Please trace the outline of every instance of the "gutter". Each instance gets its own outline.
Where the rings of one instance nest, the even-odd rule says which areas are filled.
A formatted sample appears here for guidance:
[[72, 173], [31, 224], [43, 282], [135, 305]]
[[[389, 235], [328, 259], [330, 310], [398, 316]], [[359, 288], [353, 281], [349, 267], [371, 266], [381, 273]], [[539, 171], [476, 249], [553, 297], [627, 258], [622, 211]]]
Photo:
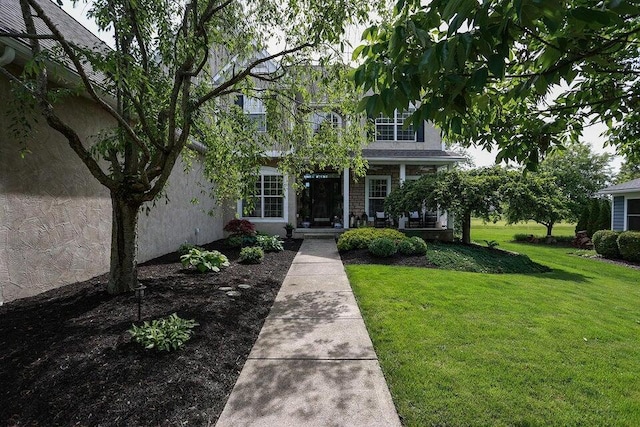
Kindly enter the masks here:
[[9, 64], [14, 61], [16, 52], [14, 48], [5, 45], [4, 51], [2, 56], [0, 58], [0, 67], [3, 67]]

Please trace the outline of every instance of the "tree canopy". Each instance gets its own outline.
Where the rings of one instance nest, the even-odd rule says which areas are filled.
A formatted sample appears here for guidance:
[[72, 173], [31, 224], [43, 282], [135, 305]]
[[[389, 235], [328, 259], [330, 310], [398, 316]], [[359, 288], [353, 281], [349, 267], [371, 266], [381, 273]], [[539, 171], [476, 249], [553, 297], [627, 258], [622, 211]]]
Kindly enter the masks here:
[[578, 140], [585, 123], [603, 122], [609, 125], [611, 140], [620, 154], [637, 158], [640, 152], [639, 133], [640, 113], [637, 104], [640, 97], [638, 46], [640, 39], [640, 3], [636, 1], [546, 0], [435, 0], [428, 2], [417, 0], [398, 0], [392, 19], [367, 29], [363, 35], [364, 44], [354, 51], [354, 57], [363, 61], [353, 75], [356, 85], [375, 92], [363, 100], [360, 107], [373, 114], [407, 108], [410, 103], [418, 103], [414, 120], [430, 120], [439, 126], [447, 139], [489, 148], [498, 147], [497, 160], [511, 160], [534, 167], [550, 147]]
[[[304, 86], [291, 70], [305, 68], [314, 61], [330, 58], [339, 44], [346, 25], [366, 19], [371, 8], [370, 2], [323, 0], [300, 2], [294, 0], [245, 2], [233, 0], [203, 0], [197, 1], [149, 0], [142, 2], [123, 0], [97, 0], [89, 2], [88, 13], [103, 30], [113, 30], [116, 48], [110, 49], [103, 45], [81, 46], [73, 38], [73, 33], [54, 20], [50, 4], [37, 0], [15, 0], [20, 6], [25, 27], [19, 33], [0, 33], [1, 37], [18, 38], [28, 43], [32, 57], [19, 76], [0, 69], [14, 84], [16, 97], [34, 105], [50, 127], [63, 135], [94, 178], [110, 191], [113, 208], [113, 218], [109, 291], [115, 293], [133, 289], [137, 285], [136, 240], [137, 217], [141, 205], [160, 196], [178, 157], [197, 141], [206, 152], [207, 170], [219, 194], [237, 196], [242, 186], [246, 189], [265, 151], [278, 143], [278, 130], [292, 128], [291, 115], [268, 114], [268, 119], [281, 120], [267, 127], [271, 130], [258, 139], [232, 101], [239, 94], [262, 98], [271, 113], [284, 106], [291, 112], [301, 111], [310, 97], [298, 97]], [[56, 107], [63, 98], [82, 94], [88, 96], [116, 123], [111, 131], [85, 139], [61, 117]], [[333, 137], [300, 139], [304, 132], [297, 132], [294, 144], [302, 148], [307, 140], [313, 147], [324, 147], [318, 158], [319, 164], [362, 167], [361, 159], [353, 154], [358, 143], [351, 132], [339, 140]], [[51, 84], [50, 79], [59, 67], [62, 62], [75, 73], [77, 80], [64, 86]], [[282, 47], [269, 54], [265, 49], [272, 43]], [[324, 75], [318, 82], [329, 83], [332, 75]], [[285, 164], [292, 168], [300, 162], [291, 161]], [[292, 147], [286, 144], [281, 151], [289, 152]], [[272, 61], [276, 66], [266, 70]]]

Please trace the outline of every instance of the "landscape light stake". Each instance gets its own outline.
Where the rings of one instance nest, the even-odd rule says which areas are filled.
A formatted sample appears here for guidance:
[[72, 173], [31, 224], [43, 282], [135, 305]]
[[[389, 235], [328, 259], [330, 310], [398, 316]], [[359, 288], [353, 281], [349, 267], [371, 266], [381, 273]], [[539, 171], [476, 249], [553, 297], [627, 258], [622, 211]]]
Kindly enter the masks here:
[[135, 291], [138, 303], [138, 321], [142, 320], [141, 319], [141, 310], [142, 300], [144, 295], [144, 291], [147, 287], [140, 283], [139, 283], [138, 287], [135, 288]]

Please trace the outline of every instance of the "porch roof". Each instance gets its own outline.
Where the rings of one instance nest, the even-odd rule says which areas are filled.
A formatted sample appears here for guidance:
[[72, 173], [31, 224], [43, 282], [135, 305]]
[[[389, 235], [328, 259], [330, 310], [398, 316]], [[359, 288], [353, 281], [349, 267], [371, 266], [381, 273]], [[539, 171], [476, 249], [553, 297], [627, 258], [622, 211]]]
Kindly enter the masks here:
[[407, 163], [424, 164], [425, 162], [436, 163], [455, 163], [464, 159], [464, 157], [456, 153], [442, 150], [414, 150], [382, 149], [362, 149], [363, 157], [370, 161], [376, 162]]

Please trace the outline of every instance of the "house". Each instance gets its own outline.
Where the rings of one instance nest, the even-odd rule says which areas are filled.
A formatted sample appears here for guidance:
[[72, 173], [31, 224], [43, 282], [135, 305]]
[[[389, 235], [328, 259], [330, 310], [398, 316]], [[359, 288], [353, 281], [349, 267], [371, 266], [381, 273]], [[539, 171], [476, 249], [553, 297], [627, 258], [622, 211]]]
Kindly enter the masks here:
[[[381, 116], [374, 119], [375, 130], [363, 151], [363, 155], [369, 166], [365, 177], [356, 178], [351, 170], [317, 170], [300, 177], [283, 176], [278, 170], [278, 152], [273, 152], [262, 167], [252, 210], [248, 213], [243, 201], [238, 201], [235, 209], [227, 218], [240, 217], [256, 223], [261, 230], [275, 234], [282, 233], [283, 226], [288, 223], [295, 224], [298, 235], [303, 235], [308, 231], [315, 233], [323, 229], [346, 229], [359, 225], [375, 225], [376, 216], [384, 215], [384, 201], [391, 191], [405, 181], [418, 179], [422, 176], [451, 168], [464, 158], [446, 150], [439, 133], [433, 126], [424, 121], [417, 130], [411, 126], [405, 127], [404, 122], [412, 112], [394, 112], [394, 117]], [[435, 207], [426, 207], [425, 212], [418, 212], [420, 228], [441, 233], [443, 229], [450, 231], [446, 235], [452, 237], [453, 218]], [[258, 130], [266, 131], [266, 110], [259, 100], [245, 99], [239, 102], [247, 115], [262, 126]], [[343, 119], [337, 111], [323, 113], [321, 118], [337, 128], [343, 126]], [[388, 219], [387, 225], [403, 228], [409, 225], [408, 218]], [[293, 189], [296, 178], [303, 189], [298, 193]]]
[[[24, 143], [9, 132], [16, 118], [15, 101], [7, 73], [18, 75], [30, 58], [28, 43], [20, 38], [0, 37], [0, 100], [0, 193], [0, 303], [34, 295], [59, 286], [88, 279], [108, 271], [112, 222], [111, 200], [108, 190], [97, 182], [61, 135], [49, 128], [43, 119], [34, 122]], [[252, 212], [247, 212], [242, 200], [227, 209], [220, 208], [212, 199], [202, 196], [202, 188], [212, 185], [204, 178], [202, 162], [196, 157], [190, 173], [186, 173], [179, 159], [166, 186], [167, 202], [161, 201], [140, 215], [138, 226], [138, 261], [142, 262], [176, 250], [182, 242], [202, 243], [224, 238], [223, 225], [239, 215], [256, 223], [259, 230], [275, 234], [284, 234], [283, 225], [294, 222], [302, 237], [307, 228], [314, 231], [344, 229], [366, 222], [372, 226], [377, 213], [382, 211], [385, 197], [402, 182], [451, 167], [462, 158], [445, 150], [438, 132], [425, 122], [417, 130], [403, 125], [410, 112], [397, 112], [391, 117], [379, 117], [374, 120], [375, 133], [363, 153], [369, 164], [367, 175], [356, 180], [351, 170], [316, 170], [302, 177], [287, 177], [278, 171], [278, 155], [275, 151], [266, 159], [257, 182]], [[114, 120], [85, 96], [77, 95], [68, 98], [55, 107], [59, 115], [78, 131], [83, 140], [96, 136], [100, 131], [114, 126]], [[77, 45], [105, 47], [102, 42], [50, 0], [37, 0], [49, 16], [59, 23], [58, 28]], [[0, 1], [0, 34], [25, 32], [18, 0]], [[428, 213], [420, 211], [418, 225], [438, 233], [452, 229], [452, 218], [434, 207], [426, 207]], [[241, 107], [258, 126], [258, 131], [266, 131], [266, 108], [257, 100], [243, 99]], [[66, 87], [77, 84], [77, 74], [63, 64], [56, 64], [56, 73], [50, 77], [55, 84]], [[319, 116], [320, 121], [328, 120], [332, 126], [344, 126], [343, 119], [337, 111]], [[410, 223], [406, 218], [394, 219], [393, 226], [404, 227]], [[296, 180], [303, 185], [303, 192], [293, 191]], [[191, 203], [195, 197], [200, 200], [199, 206]], [[269, 72], [269, 64], [265, 64], [264, 72]], [[26, 147], [28, 154], [20, 155]]]
[[611, 214], [612, 222], [612, 230], [617, 231], [640, 231], [640, 178], [605, 188], [599, 191], [599, 194], [612, 195], [612, 210]]

